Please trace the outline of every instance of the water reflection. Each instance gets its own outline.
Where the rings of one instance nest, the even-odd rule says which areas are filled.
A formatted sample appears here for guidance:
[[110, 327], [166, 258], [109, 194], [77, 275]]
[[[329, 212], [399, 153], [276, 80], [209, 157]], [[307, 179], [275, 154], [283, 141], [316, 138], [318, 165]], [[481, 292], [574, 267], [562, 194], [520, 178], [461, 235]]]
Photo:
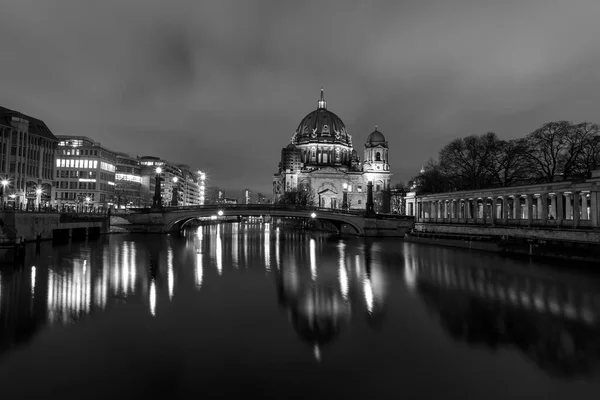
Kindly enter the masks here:
[[[92, 314], [131, 304], [141, 304], [145, 318], [156, 320], [166, 315], [183, 299], [193, 299], [192, 303], [215, 307], [229, 297], [244, 296], [244, 301], [252, 302], [259, 288], [277, 301], [280, 310], [273, 316], [302, 341], [306, 356], [326, 362], [333, 349], [348, 332], [382, 331], [389, 319], [400, 324], [412, 324], [405, 307], [423, 304], [439, 322], [439, 327], [453, 340], [493, 351], [501, 347], [515, 349], [545, 371], [562, 376], [580, 376], [594, 372], [600, 353], [600, 301], [597, 284], [588, 280], [589, 276], [560, 276], [543, 269], [528, 268], [524, 263], [512, 264], [495, 255], [474, 257], [471, 253], [378, 240], [345, 239], [282, 229], [272, 224], [235, 224], [203, 226], [183, 238], [159, 236], [127, 237], [107, 237], [99, 241], [48, 248], [22, 268], [0, 269], [0, 352], [30, 337], [46, 325], [74, 323]], [[225, 282], [236, 285], [240, 293], [221, 290]], [[252, 280], [255, 275], [260, 277], [260, 284]], [[245, 278], [254, 285], [247, 288]], [[266, 321], [264, 330], [274, 321]]]
[[431, 248], [427, 254], [415, 251], [408, 245], [404, 253], [406, 283], [417, 290], [427, 307], [438, 315], [441, 325], [453, 339], [475, 346], [485, 346], [493, 350], [503, 347], [516, 348], [549, 374], [565, 377], [590, 374], [597, 370], [597, 361], [600, 357], [599, 322], [600, 300], [597, 286], [585, 281], [570, 282], [562, 277], [551, 277], [546, 273], [508, 268], [492, 268], [484, 263], [449, 263], [446, 249]]

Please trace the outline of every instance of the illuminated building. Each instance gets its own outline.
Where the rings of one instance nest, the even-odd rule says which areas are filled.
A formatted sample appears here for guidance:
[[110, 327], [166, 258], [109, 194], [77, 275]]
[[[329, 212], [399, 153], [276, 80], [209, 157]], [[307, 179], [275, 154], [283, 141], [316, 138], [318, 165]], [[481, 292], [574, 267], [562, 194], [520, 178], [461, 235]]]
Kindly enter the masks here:
[[115, 186], [115, 203], [118, 208], [129, 207], [139, 207], [144, 206], [141, 196], [141, 169], [139, 160], [125, 153], [117, 153], [116, 163]]
[[204, 205], [205, 179], [205, 174], [200, 171], [193, 171], [188, 165], [180, 164], [179, 166], [182, 170], [183, 178], [181, 186], [183, 191], [183, 201], [182, 205]]
[[182, 206], [187, 205], [204, 205], [206, 186], [205, 188], [206, 174], [201, 171], [191, 169], [188, 165], [180, 164], [176, 164], [160, 158], [151, 156], [144, 156], [139, 158], [141, 170], [141, 196], [145, 203], [151, 204], [151, 200], [154, 193], [156, 180], [156, 168], [161, 167], [161, 194], [163, 206], [172, 205], [173, 193], [177, 193], [177, 204]]
[[[380, 197], [389, 190], [391, 175], [388, 157], [388, 144], [384, 136], [377, 128], [368, 136], [364, 146], [364, 158], [362, 163], [352, 145], [352, 138], [341, 119], [327, 108], [322, 89], [321, 96], [316, 110], [311, 112], [301, 120], [288, 146], [282, 150], [278, 173], [273, 176], [273, 190], [275, 201], [282, 199], [286, 193], [304, 190], [310, 191], [310, 196], [315, 206], [332, 208], [365, 209], [367, 197], [367, 184], [372, 181], [375, 198]], [[378, 211], [389, 212], [389, 204], [379, 203]]]
[[59, 142], [55, 162], [56, 169], [54, 203], [60, 207], [100, 208], [104, 209], [113, 205], [115, 192], [115, 177], [117, 157], [117, 153], [106, 148], [86, 136], [66, 136], [58, 135]]
[[[1, 185], [3, 201], [11, 203], [17, 206], [25, 202], [29, 204], [35, 204], [39, 196], [39, 204], [46, 205], [51, 201], [52, 189], [54, 174], [54, 159], [58, 140], [43, 121], [28, 116], [15, 111], [0, 107], [0, 178], [7, 183]], [[37, 193], [40, 188], [42, 193]]]
[[250, 189], [244, 189], [244, 204], [251, 204], [252, 201], [251, 200], [252, 193]]

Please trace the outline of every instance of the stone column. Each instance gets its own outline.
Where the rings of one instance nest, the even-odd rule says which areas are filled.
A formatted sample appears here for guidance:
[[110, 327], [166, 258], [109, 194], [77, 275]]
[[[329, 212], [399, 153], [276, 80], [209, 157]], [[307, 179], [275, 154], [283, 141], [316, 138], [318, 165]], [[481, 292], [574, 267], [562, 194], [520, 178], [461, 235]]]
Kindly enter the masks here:
[[495, 222], [497, 218], [497, 200], [495, 196], [492, 196], [491, 198], [490, 211], [490, 220], [492, 225], [495, 225]]
[[541, 194], [537, 197], [536, 202], [536, 208], [535, 219], [537, 219], [541, 220], [542, 218], [542, 211], [543, 207], [542, 203], [542, 199], [544, 195], [545, 194]]
[[588, 208], [589, 198], [589, 194], [587, 193], [582, 193], [580, 194], [581, 202], [581, 219], [584, 220], [589, 220], [589, 212]]
[[600, 226], [600, 192], [596, 191], [592, 189], [590, 196], [590, 220], [591, 226], [597, 227]]
[[454, 199], [454, 218], [457, 219], [459, 218], [459, 211], [460, 211], [459, 207], [460, 203], [460, 199]]
[[580, 216], [580, 192], [578, 191], [574, 191], [573, 194], [573, 206], [572, 213], [574, 222], [574, 226], [579, 226]]
[[551, 196], [551, 203], [549, 213], [549, 215], [552, 215], [553, 219], [557, 219], [557, 196], [556, 192], [552, 198]]
[[504, 195], [502, 197], [502, 218], [506, 225], [508, 218], [509, 220], [509, 211], [508, 196]]
[[521, 201], [520, 196], [516, 194], [513, 199], [514, 203], [514, 218], [518, 220], [522, 219], [521, 208]]
[[533, 216], [533, 195], [531, 194], [526, 194], [526, 205], [527, 219], [529, 224], [533, 223], [532, 222]]
[[563, 200], [565, 214], [564, 219], [569, 220], [569, 219], [573, 219], [572, 207], [571, 198], [571, 194], [565, 194]]
[[560, 223], [564, 218], [564, 193], [560, 192], [556, 192], [556, 219], [560, 225]]
[[545, 225], [548, 217], [548, 193], [542, 193], [539, 198], [538, 204], [540, 204], [539, 207], [538, 213], [539, 219], [541, 219]]

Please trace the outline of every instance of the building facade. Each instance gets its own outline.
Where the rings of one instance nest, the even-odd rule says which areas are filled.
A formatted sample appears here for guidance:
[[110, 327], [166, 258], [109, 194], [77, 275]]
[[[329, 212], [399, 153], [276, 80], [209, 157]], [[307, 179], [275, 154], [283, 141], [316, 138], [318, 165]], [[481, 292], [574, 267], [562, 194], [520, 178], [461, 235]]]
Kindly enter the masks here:
[[117, 153], [106, 148], [86, 136], [68, 136], [58, 135], [59, 142], [55, 162], [55, 189], [53, 203], [60, 208], [81, 209], [97, 209], [101, 210], [109, 208], [114, 204]]
[[144, 207], [152, 205], [152, 201], [155, 191], [157, 172], [157, 168], [160, 168], [160, 189], [162, 206], [170, 206], [203, 205], [205, 201], [206, 181], [206, 174], [201, 171], [192, 170], [189, 166], [181, 164], [178, 165], [158, 157], [148, 156], [144, 156], [139, 158], [141, 170], [141, 196]]
[[[383, 134], [376, 128], [367, 138], [364, 147], [362, 163], [352, 144], [352, 137], [339, 117], [328, 109], [322, 90], [317, 108], [302, 119], [295, 132], [289, 145], [282, 150], [278, 173], [273, 176], [273, 193], [275, 202], [285, 201], [287, 195], [296, 192], [307, 192], [311, 204], [327, 208], [365, 209], [367, 198], [367, 185], [371, 181], [375, 198], [390, 189], [391, 173], [389, 163], [388, 144]], [[378, 212], [389, 212], [389, 202], [380, 201]]]
[[125, 153], [117, 153], [116, 158], [115, 189], [115, 204], [117, 208], [143, 207], [143, 202], [141, 195], [141, 167], [138, 159]]
[[2, 204], [11, 207], [21, 208], [24, 204], [29, 207], [37, 205], [46, 206], [51, 205], [53, 190], [52, 184], [54, 180], [54, 161], [58, 140], [43, 121], [0, 106], [0, 172], [2, 196]]

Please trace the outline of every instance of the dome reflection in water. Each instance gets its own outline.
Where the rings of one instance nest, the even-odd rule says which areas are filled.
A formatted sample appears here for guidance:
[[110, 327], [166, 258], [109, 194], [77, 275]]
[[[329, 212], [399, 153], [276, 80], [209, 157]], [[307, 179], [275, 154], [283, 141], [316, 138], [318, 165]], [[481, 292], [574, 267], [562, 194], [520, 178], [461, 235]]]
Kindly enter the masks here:
[[[3, 388], [17, 387], [16, 378], [24, 374], [38, 384], [18, 387], [43, 395], [45, 388], [79, 387], [72, 383], [85, 381], [91, 373], [113, 384], [93, 389], [106, 394], [118, 386], [123, 393], [139, 393], [138, 383], [152, 376], [164, 391], [231, 394], [260, 388], [263, 396], [281, 397], [290, 391], [301, 398], [318, 398], [334, 390], [341, 396], [384, 396], [388, 393], [419, 393], [425, 397], [457, 393], [463, 398], [565, 398], [582, 398], [598, 388], [600, 348], [600, 281], [594, 273], [569, 271], [547, 263], [501, 257], [495, 254], [419, 245], [388, 239], [346, 238], [293, 230], [266, 223], [232, 223], [187, 229], [184, 236], [138, 235], [107, 236], [94, 241], [52, 247], [45, 242], [39, 255], [29, 252], [24, 268], [0, 268], [0, 382]], [[85, 367], [63, 370], [62, 365], [78, 365], [85, 361]]]

